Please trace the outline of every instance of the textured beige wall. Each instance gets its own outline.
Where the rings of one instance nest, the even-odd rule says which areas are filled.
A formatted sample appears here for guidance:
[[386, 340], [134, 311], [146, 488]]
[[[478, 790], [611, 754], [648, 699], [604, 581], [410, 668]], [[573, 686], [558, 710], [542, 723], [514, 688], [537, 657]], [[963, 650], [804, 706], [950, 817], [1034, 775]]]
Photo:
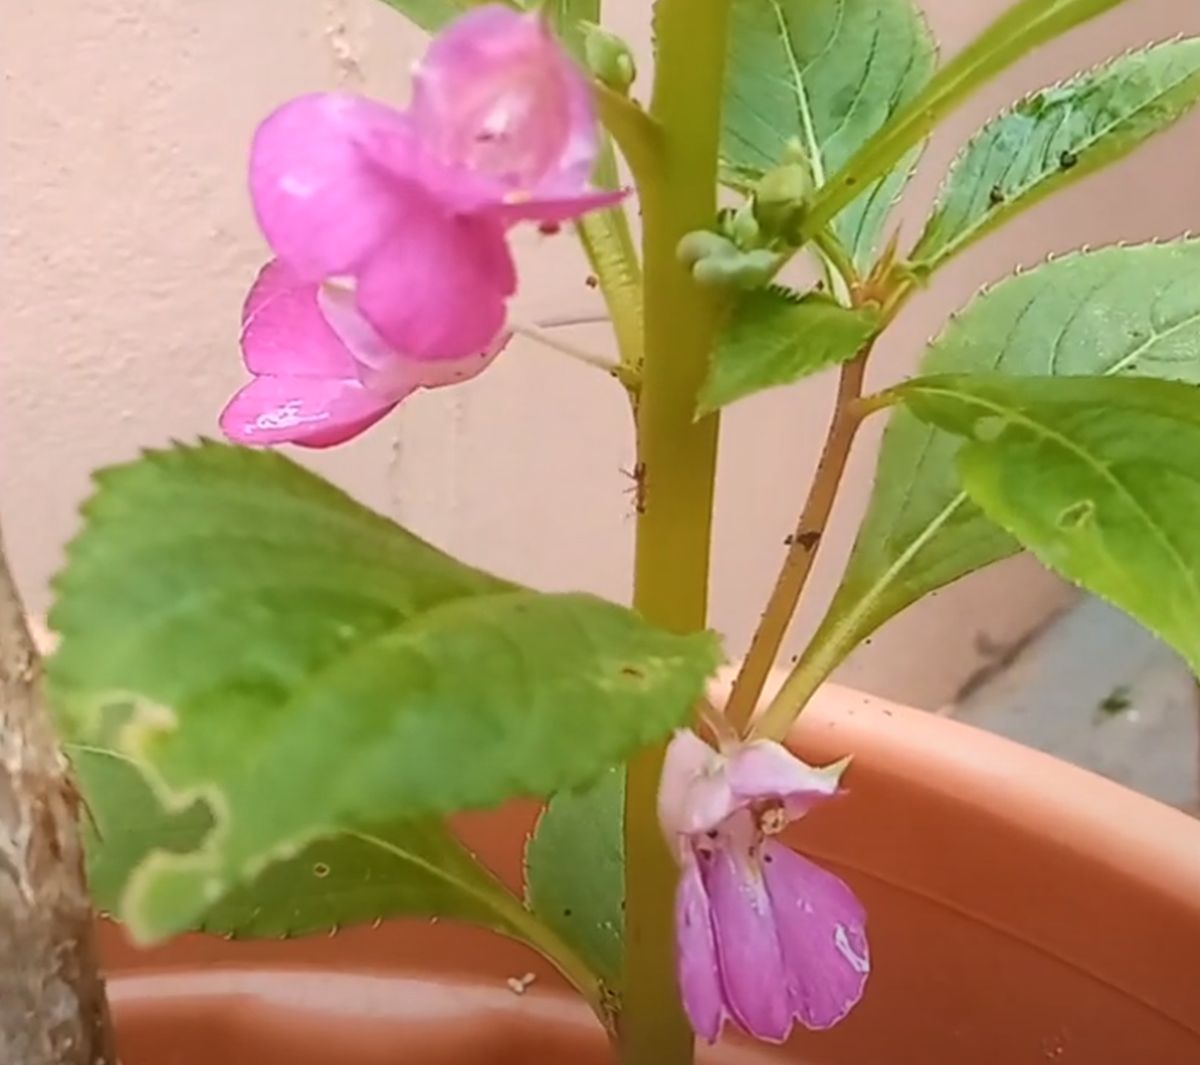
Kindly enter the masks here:
[[[215, 431], [215, 413], [241, 378], [236, 343], [238, 304], [265, 251], [253, 225], [242, 178], [247, 143], [256, 121], [279, 101], [302, 91], [346, 85], [399, 101], [405, 92], [405, 70], [423, 46], [420, 35], [372, 0], [0, 0], [3, 156], [0, 175], [3, 269], [0, 310], [0, 505], [18, 572], [33, 608], [40, 610], [93, 467], [129, 458], [140, 447]], [[632, 462], [629, 427], [620, 392], [582, 367], [518, 343], [489, 374], [460, 389], [422, 395], [355, 445], [303, 460], [452, 552], [544, 588], [586, 587], [619, 599], [626, 596], [633, 524], [624, 468]], [[901, 318], [877, 368], [880, 379], [904, 372], [943, 316], [979, 284], [1073, 244], [1174, 235], [1200, 219], [1198, 124], [1191, 121], [1127, 162], [1040, 207], [954, 264]], [[743, 403], [727, 417], [721, 474], [713, 621], [739, 650], [768, 586], [817, 448], [830, 390], [825, 379]], [[1062, 588], [1024, 560], [963, 582], [896, 621], [845, 668], [842, 679], [899, 698], [935, 706], [980, 661], [976, 638], [1011, 636], [1063, 597]], [[920, 217], [958, 138], [1012, 97], [1126, 47], [1200, 27], [1200, 9], [1188, 0], [1132, 0], [1123, 8], [1027, 60], [972, 104], [930, 149], [915, 188]], [[580, 256], [566, 237], [551, 241], [523, 235], [524, 316], [594, 310]], [[993, 0], [936, 0], [929, 19], [949, 49], [956, 47], [1000, 5]], [[644, 43], [647, 0], [609, 0], [621, 29]], [[834, 537], [845, 538], [864, 495], [869, 445], [857, 457], [856, 494], [838, 514]], [[573, 339], [603, 347], [604, 332], [589, 326]], [[827, 566], [817, 592], [833, 587]]]

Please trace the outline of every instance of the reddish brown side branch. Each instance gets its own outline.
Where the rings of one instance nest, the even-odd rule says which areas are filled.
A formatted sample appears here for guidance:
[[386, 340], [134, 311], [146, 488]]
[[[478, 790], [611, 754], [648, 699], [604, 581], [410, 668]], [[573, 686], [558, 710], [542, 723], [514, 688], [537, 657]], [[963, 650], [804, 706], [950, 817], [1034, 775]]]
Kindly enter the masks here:
[[92, 908], [87, 892], [78, 822], [79, 801], [65, 759], [59, 750], [42, 694], [40, 658], [27, 629], [23, 608], [0, 542], [0, 1062], [4, 1065], [116, 1065], [107, 1006], [94, 943]]
[[842, 365], [832, 423], [821, 454], [809, 494], [795, 528], [788, 538], [788, 551], [783, 566], [731, 692], [726, 708], [726, 717], [739, 731], [749, 722], [791, 622], [814, 561], [835, 500], [861, 417], [853, 402], [861, 396], [867, 354], [865, 350], [857, 358]]

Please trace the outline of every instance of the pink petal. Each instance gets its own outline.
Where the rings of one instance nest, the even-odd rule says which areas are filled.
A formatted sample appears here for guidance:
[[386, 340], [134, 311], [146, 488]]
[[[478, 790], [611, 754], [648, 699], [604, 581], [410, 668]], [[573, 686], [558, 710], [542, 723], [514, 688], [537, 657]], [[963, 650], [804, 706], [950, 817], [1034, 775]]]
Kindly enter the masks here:
[[530, 192], [554, 186], [579, 192], [587, 185], [595, 162], [597, 143], [594, 107], [588, 82], [538, 14], [520, 14], [500, 5], [488, 5], [463, 16], [434, 39], [415, 76], [411, 114], [422, 136], [444, 163], [492, 175], [504, 190]]
[[267, 446], [290, 443], [317, 448], [333, 446], [360, 434], [388, 413], [401, 397], [384, 399], [366, 389], [356, 380], [277, 376], [259, 376], [241, 389], [232, 399], [220, 416], [221, 430], [234, 442], [251, 446]]
[[677, 966], [677, 981], [685, 1010], [696, 1033], [711, 1044], [717, 1040], [726, 1017], [709, 902], [695, 858], [691, 857], [684, 864], [676, 894], [675, 911]]
[[708, 857], [701, 853], [702, 873], [711, 909], [726, 1005], [736, 1022], [756, 1038], [781, 1043], [791, 1031], [792, 1015], [787, 977], [770, 901], [760, 868], [750, 852], [748, 828], [742, 841], [722, 839]]
[[358, 275], [357, 307], [387, 343], [414, 359], [457, 359], [486, 350], [504, 324], [506, 298], [515, 290], [515, 270], [500, 227], [485, 219], [446, 216], [430, 200], [423, 210], [407, 215], [403, 232], [393, 236], [370, 257]]
[[489, 366], [505, 348], [513, 335], [506, 331], [498, 335], [485, 351], [458, 359], [446, 359], [415, 361], [410, 363], [412, 377], [422, 388], [437, 388], [461, 383], [476, 376]]
[[505, 331], [497, 335], [485, 350], [457, 359], [415, 359], [398, 352], [388, 345], [358, 311], [354, 290], [336, 285], [327, 284], [320, 287], [317, 302], [328, 326], [352, 356], [352, 370], [367, 387], [381, 395], [406, 395], [416, 387], [435, 388], [463, 382], [476, 376], [490, 365], [510, 341], [512, 333]]
[[862, 905], [843, 881], [782, 845], [768, 840], [763, 847], [764, 874], [787, 971], [787, 982], [792, 1012], [810, 1029], [828, 1029], [843, 1019], [862, 997], [870, 968], [865, 926], [866, 914]]
[[730, 755], [727, 772], [729, 784], [739, 806], [770, 799], [783, 801], [789, 819], [797, 819], [813, 806], [837, 793], [841, 776], [848, 764], [845, 760], [826, 767], [812, 767], [794, 756], [778, 743], [767, 740], [758, 740], [744, 744]]
[[[358, 310], [356, 288], [336, 282], [327, 282], [319, 287], [316, 302], [323, 320], [341, 345], [352, 357], [352, 373], [343, 376], [357, 375], [366, 382], [367, 373], [386, 373], [394, 367], [398, 361], [407, 362], [374, 328]], [[375, 389], [385, 393], [391, 389]]]
[[[401, 161], [417, 151], [407, 118], [395, 109], [343, 92], [302, 96], [281, 106], [258, 127], [250, 155], [250, 189], [260, 227], [274, 251], [305, 279], [315, 281], [334, 275], [352, 273], [385, 236], [397, 228], [407, 210]], [[391, 170], [376, 164], [381, 155], [390, 158]]]
[[691, 730], [676, 730], [666, 750], [658, 794], [658, 811], [660, 823], [672, 848], [679, 845], [679, 838], [705, 832], [721, 823], [734, 809], [732, 796], [724, 774], [724, 758]]
[[275, 259], [262, 269], [248, 295], [243, 310], [241, 344], [246, 367], [256, 375], [269, 374], [299, 377], [348, 378], [355, 376], [355, 362], [318, 305], [318, 284], [303, 281], [281, 260]]

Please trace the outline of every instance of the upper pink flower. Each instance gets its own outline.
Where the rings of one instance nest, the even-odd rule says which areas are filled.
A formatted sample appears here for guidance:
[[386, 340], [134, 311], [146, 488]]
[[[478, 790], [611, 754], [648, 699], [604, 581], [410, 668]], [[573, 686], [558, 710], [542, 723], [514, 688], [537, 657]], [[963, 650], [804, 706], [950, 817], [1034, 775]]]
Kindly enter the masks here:
[[728, 1017], [757, 1038], [782, 1043], [796, 1020], [813, 1029], [831, 1028], [861, 999], [869, 971], [864, 909], [843, 881], [769, 838], [818, 803], [836, 794], [844, 763], [824, 768], [809, 767], [772, 741], [753, 741], [725, 754], [715, 751], [691, 732], [680, 731], [668, 746], [659, 793], [659, 817], [682, 871], [676, 898], [677, 977], [685, 1008], [697, 1034], [713, 1043]]
[[590, 83], [554, 38], [545, 20], [538, 14], [518, 14], [506, 6], [484, 6], [461, 18], [434, 40], [414, 75], [413, 99], [408, 113], [417, 135], [429, 152], [429, 181], [455, 198], [460, 209], [483, 213], [507, 223], [525, 220], [556, 223], [619, 200], [623, 193], [589, 187], [598, 149], [596, 117]]
[[357, 309], [387, 344], [413, 358], [461, 358], [485, 349], [503, 326], [506, 300], [515, 290], [515, 272], [505, 239], [505, 228], [522, 218], [554, 223], [616, 200], [621, 193], [594, 190], [588, 185], [598, 146], [590, 87], [539, 16], [486, 5], [459, 19], [434, 40], [415, 73], [412, 105], [405, 113], [350, 94], [316, 94], [290, 101], [265, 120], [255, 136], [250, 165], [250, 188], [260, 226], [277, 256], [307, 282], [343, 277], [352, 284]]
[[327, 446], [347, 440], [375, 422], [413, 390], [461, 381], [483, 369], [504, 345], [506, 301], [516, 289], [516, 271], [507, 245], [506, 230], [522, 219], [551, 225], [620, 199], [621, 192], [592, 190], [589, 181], [598, 148], [591, 88], [539, 16], [486, 5], [461, 18], [436, 38], [415, 73], [413, 101], [405, 112], [354, 95], [337, 93], [306, 95], [281, 106], [258, 128], [251, 151], [250, 188], [259, 223], [275, 254], [248, 297], [243, 320], [242, 352], [254, 380], [236, 395], [221, 416], [223, 431], [240, 443]]

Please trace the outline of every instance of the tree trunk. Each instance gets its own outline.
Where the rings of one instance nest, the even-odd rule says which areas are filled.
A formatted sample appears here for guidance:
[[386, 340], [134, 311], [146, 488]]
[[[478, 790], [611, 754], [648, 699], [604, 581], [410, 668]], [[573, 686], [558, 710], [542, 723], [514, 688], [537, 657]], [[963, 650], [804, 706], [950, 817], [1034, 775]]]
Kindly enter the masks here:
[[40, 659], [27, 627], [23, 609], [0, 541], [0, 1064], [5, 1065], [116, 1065], [106, 1000], [94, 945], [93, 913], [87, 892], [78, 819], [80, 803], [66, 760], [59, 750], [42, 693]]

